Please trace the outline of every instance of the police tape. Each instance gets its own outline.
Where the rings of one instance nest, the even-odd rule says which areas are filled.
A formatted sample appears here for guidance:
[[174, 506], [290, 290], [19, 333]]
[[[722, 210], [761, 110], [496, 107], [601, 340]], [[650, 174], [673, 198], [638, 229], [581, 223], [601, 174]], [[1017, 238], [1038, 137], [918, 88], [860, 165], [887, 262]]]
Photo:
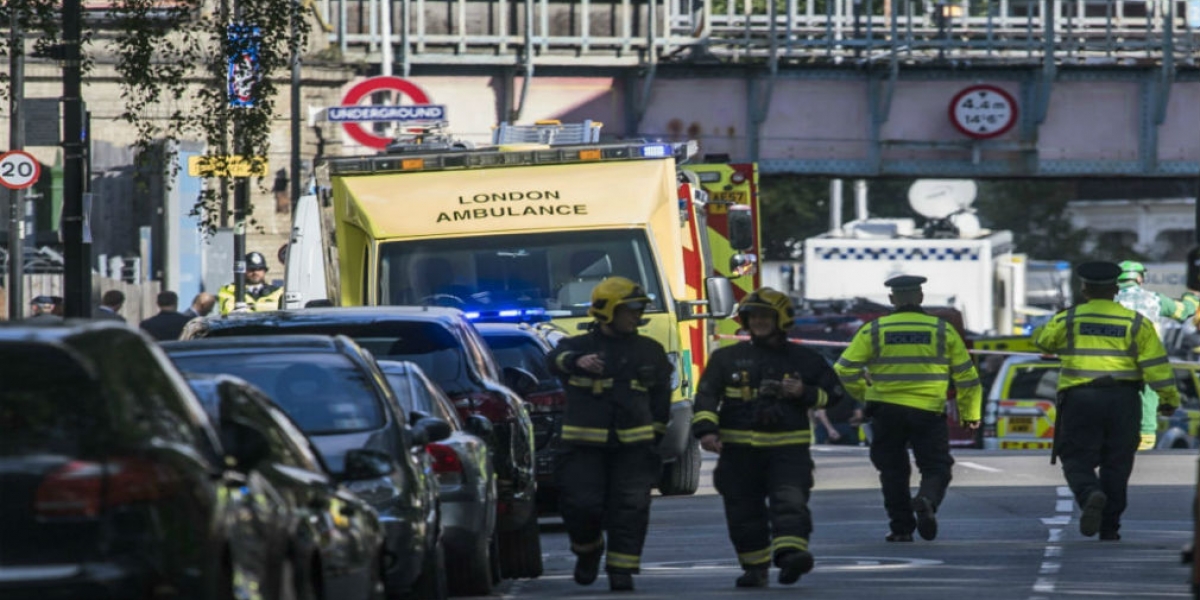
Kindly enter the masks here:
[[[1052, 358], [1054, 355], [1047, 355], [1042, 353], [1010, 350], [996, 350], [968, 349], [968, 353], [972, 354], [981, 355], [1022, 356], [1031, 356]], [[849, 346], [850, 342], [825, 340], [818, 340], [799, 338], [788, 338], [788, 341], [805, 345], [833, 347], [844, 348]], [[716, 339], [732, 339], [742, 341], [749, 340], [751, 336], [745, 335], [738, 335], [719, 334], [712, 336]]]

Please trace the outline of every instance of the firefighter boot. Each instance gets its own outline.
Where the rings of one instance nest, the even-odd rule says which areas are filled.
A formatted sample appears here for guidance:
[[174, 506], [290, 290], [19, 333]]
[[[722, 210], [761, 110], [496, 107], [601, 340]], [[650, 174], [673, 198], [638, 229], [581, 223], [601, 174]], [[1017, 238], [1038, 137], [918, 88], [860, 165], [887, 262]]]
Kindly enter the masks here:
[[634, 591], [634, 586], [633, 577], [631, 573], [619, 572], [615, 572], [609, 571], [608, 576], [610, 591]]
[[1096, 490], [1090, 493], [1087, 497], [1082, 509], [1079, 525], [1079, 529], [1081, 534], [1087, 537], [1095, 536], [1099, 531], [1102, 519], [1103, 510], [1107, 502], [1107, 498], [1103, 491]]
[[803, 550], [796, 550], [798, 551], [789, 552], [780, 556], [776, 559], [776, 563], [780, 570], [778, 578], [780, 584], [788, 585], [796, 583], [802, 575], [811, 571], [814, 566], [814, 557], [810, 552]]
[[574, 579], [578, 585], [590, 585], [597, 579], [600, 564], [604, 550], [604, 545], [602, 540], [589, 545], [592, 547], [581, 550], [573, 548], [577, 555], [576, 565], [574, 571]]
[[736, 587], [743, 588], [753, 588], [768, 587], [769, 583], [769, 571], [768, 567], [748, 567], [743, 574], [736, 579]]
[[923, 496], [917, 496], [913, 501], [913, 505], [917, 520], [917, 530], [920, 536], [926, 540], [934, 540], [938, 532], [938, 524], [935, 515], [936, 511], [932, 501]]

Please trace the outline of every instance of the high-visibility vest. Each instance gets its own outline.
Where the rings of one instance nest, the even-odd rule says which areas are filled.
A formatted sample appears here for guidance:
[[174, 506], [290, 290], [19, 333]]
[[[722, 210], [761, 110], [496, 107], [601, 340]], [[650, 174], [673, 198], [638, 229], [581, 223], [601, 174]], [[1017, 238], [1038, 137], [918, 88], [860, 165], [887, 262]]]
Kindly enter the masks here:
[[[257, 312], [277, 310], [281, 308], [280, 303], [283, 293], [283, 288], [265, 284], [261, 294], [257, 297], [245, 291], [243, 300], [251, 311]], [[235, 285], [231, 283], [221, 288], [217, 295], [220, 314], [227, 314], [235, 308]]]
[[1094, 299], [1056, 314], [1037, 334], [1034, 342], [1042, 351], [1059, 355], [1062, 364], [1057, 389], [1063, 390], [1108, 377], [1118, 381], [1136, 382], [1143, 381], [1158, 393], [1162, 403], [1178, 406], [1180, 401], [1168, 355], [1152, 325], [1144, 316], [1111, 300]]
[[944, 412], [950, 381], [954, 383], [957, 393], [956, 400], [961, 418], [965, 421], [980, 420], [982, 391], [978, 374], [961, 337], [945, 320], [916, 310], [901, 310], [872, 321], [859, 329], [848, 348], [844, 351], [834, 367], [846, 390], [854, 397], [861, 400], [897, 404], [939, 413]]

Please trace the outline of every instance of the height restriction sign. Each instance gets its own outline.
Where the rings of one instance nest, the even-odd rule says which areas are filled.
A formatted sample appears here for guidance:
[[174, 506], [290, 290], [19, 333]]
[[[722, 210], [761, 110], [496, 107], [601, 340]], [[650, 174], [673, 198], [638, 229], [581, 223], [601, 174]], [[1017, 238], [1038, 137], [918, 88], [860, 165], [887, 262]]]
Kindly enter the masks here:
[[0, 155], [0, 185], [15, 190], [28, 188], [34, 185], [40, 177], [40, 165], [33, 156], [23, 151], [10, 151]]
[[977, 139], [987, 139], [1002, 135], [1014, 126], [1017, 120], [1018, 108], [1016, 101], [1007, 91], [992, 85], [973, 85], [964, 89], [954, 96], [949, 107], [950, 120], [959, 131], [968, 136]]

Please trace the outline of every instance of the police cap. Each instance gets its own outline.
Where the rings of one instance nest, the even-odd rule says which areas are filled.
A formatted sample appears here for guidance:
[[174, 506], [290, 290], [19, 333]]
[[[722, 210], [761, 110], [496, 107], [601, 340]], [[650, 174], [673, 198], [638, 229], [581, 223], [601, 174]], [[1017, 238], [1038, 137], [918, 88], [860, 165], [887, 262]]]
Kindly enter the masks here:
[[1093, 285], [1113, 285], [1117, 283], [1117, 279], [1122, 273], [1122, 269], [1118, 264], [1107, 261], [1092, 261], [1078, 265], [1075, 270], [1077, 275], [1083, 283]]
[[889, 278], [884, 284], [894, 292], [919, 291], [922, 284], [926, 282], [927, 278], [922, 276], [906, 275], [902, 275]]
[[265, 258], [260, 252], [251, 252], [246, 255], [246, 270], [267, 270], [268, 268]]

